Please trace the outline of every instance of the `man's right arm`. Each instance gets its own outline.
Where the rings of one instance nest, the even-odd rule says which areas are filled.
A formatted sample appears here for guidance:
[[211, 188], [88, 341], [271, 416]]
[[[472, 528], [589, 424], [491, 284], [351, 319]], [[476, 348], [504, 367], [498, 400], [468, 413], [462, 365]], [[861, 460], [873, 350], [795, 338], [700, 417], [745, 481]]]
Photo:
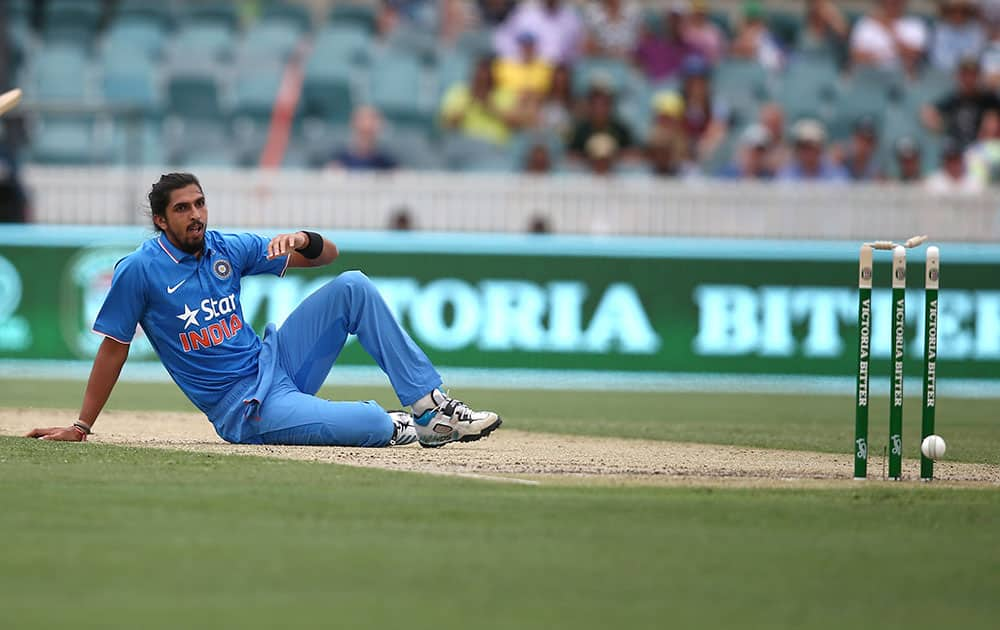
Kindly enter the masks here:
[[[108, 399], [118, 379], [122, 368], [128, 356], [129, 345], [105, 337], [96, 355], [86, 389], [79, 417], [79, 421], [89, 427], [93, 425]], [[75, 426], [67, 427], [37, 428], [28, 433], [27, 437], [64, 441], [85, 441], [86, 433]]]

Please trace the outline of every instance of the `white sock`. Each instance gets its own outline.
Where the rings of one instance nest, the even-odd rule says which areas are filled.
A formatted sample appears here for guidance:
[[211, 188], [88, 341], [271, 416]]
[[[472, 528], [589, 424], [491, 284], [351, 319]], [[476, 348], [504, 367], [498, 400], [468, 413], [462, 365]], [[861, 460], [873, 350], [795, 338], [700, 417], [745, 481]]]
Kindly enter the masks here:
[[434, 389], [414, 403], [412, 407], [414, 415], [418, 416], [429, 410], [436, 408], [448, 398], [438, 389]]

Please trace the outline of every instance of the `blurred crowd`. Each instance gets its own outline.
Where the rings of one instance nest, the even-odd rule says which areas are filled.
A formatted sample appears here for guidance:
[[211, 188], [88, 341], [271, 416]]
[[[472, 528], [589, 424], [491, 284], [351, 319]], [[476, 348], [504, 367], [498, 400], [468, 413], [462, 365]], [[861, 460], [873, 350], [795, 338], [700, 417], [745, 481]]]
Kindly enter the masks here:
[[[593, 0], [577, 3], [560, 0], [479, 0], [475, 3], [423, 0], [389, 0], [383, 4], [378, 27], [389, 30], [408, 20], [420, 21], [427, 4], [438, 4], [435, 14], [441, 39], [458, 38], [465, 30], [489, 28], [493, 47], [475, 63], [468, 77], [447, 87], [439, 104], [440, 125], [467, 137], [501, 146], [519, 138], [527, 145], [520, 155], [520, 168], [529, 173], [588, 172], [600, 175], [643, 174], [652, 176], [838, 182], [884, 180], [919, 183], [939, 192], [976, 193], [994, 181], [1000, 164], [1000, 0], [940, 0], [936, 16], [910, 15], [907, 0], [874, 0], [864, 15], [846, 15], [832, 0], [804, 0], [800, 27], [791, 42], [775, 33], [775, 21], [758, 1], [741, 2], [729, 29], [703, 0], [644, 5], [634, 0]], [[825, 119], [800, 113], [791, 121], [781, 102], [769, 99], [752, 109], [752, 120], [738, 119], [717, 84], [716, 69], [735, 61], [756, 65], [770, 75], [780, 74], [797, 56], [834, 59], [841, 77], [867, 71], [892, 73], [903, 83], [921, 81], [926, 74], [949, 77], [948, 87], [913, 115], [916, 133], [889, 138], [876, 115], [860, 115], [851, 121], [846, 137], [832, 137]], [[393, 156], [379, 149], [380, 112], [365, 106], [354, 114], [352, 141], [334, 155], [334, 164], [349, 168], [394, 168]], [[592, 69], [598, 59], [627, 65], [648, 83], [647, 121], [622, 116], [620, 77], [594, 70], [580, 77], [581, 68]]]
[[[977, 194], [1000, 180], [1000, 0], [870, 0], [854, 12], [831, 0], [740, 1], [672, 0], [234, 0], [230, 2], [103, 0], [96, 2], [11, 0], [0, 13], [0, 32], [15, 35], [0, 51], [0, 83], [23, 85], [33, 111], [24, 153], [28, 162], [47, 164], [167, 164], [178, 168], [272, 166], [366, 170], [414, 169], [468, 172], [585, 173], [609, 177], [843, 182], [894, 181], [951, 194]], [[0, 149], [0, 189], [13, 206], [27, 204], [15, 182], [18, 164], [10, 151]], [[289, 68], [301, 71], [299, 94], [289, 97]], [[132, 111], [131, 122], [102, 120], [119, 111]]]

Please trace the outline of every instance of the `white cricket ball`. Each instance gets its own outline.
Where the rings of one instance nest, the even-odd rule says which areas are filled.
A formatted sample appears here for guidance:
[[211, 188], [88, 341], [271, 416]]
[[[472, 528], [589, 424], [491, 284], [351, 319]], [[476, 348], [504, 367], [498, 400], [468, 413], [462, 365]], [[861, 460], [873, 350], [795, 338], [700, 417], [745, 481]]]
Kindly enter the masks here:
[[925, 457], [934, 460], [943, 457], [946, 451], [946, 444], [943, 438], [937, 435], [929, 435], [921, 442], [921, 451]]

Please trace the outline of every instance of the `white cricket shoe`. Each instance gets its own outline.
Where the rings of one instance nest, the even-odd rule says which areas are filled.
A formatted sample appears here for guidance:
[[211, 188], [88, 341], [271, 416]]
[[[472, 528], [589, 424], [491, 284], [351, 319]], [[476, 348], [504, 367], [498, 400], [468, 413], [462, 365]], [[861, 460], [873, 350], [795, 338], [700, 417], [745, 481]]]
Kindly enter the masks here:
[[411, 414], [405, 411], [390, 411], [388, 413], [393, 422], [394, 428], [394, 432], [392, 438], [390, 439], [389, 446], [400, 446], [410, 444], [417, 441], [419, 439], [416, 427]]
[[421, 446], [429, 448], [436, 448], [453, 441], [470, 442], [487, 436], [502, 424], [502, 419], [497, 413], [490, 411], [475, 411], [459, 400], [446, 397], [438, 406], [413, 418]]

